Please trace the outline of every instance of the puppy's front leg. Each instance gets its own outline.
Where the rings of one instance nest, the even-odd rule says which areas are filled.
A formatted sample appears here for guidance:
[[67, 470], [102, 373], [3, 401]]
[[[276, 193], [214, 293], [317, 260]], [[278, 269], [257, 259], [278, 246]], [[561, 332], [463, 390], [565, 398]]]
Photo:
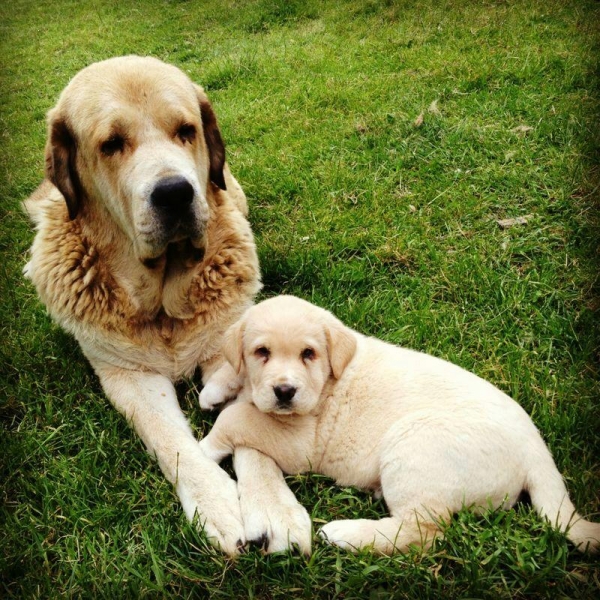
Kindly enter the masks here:
[[219, 464], [224, 458], [234, 453], [235, 444], [232, 438], [233, 431], [227, 427], [228, 418], [226, 414], [232, 408], [238, 405], [233, 405], [225, 408], [220, 414], [209, 433], [202, 438], [199, 442], [199, 446], [201, 450], [208, 458]]
[[300, 473], [309, 470], [313, 460], [315, 417], [291, 415], [286, 417], [262, 413], [255, 405], [247, 402], [239, 402], [226, 407], [217, 419], [210, 433], [200, 442], [200, 446], [206, 455], [217, 462], [234, 452], [236, 447], [246, 447], [255, 449], [273, 458], [279, 465], [282, 470], [288, 473]]
[[246, 446], [254, 448], [259, 445], [258, 449], [270, 454], [269, 450], [275, 450], [275, 448], [265, 449], [265, 432], [273, 423], [270, 417], [260, 412], [254, 405], [247, 403], [237, 403], [225, 408], [220, 414], [209, 433], [199, 443], [201, 449], [210, 459], [219, 462], [233, 453], [236, 446]]

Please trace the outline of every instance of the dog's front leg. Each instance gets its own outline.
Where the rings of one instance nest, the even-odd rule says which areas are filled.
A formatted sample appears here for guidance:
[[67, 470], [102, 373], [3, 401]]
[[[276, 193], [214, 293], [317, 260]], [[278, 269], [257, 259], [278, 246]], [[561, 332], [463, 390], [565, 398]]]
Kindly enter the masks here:
[[298, 501], [285, 482], [282, 472], [273, 459], [252, 448], [240, 447], [235, 450], [234, 459], [234, 467], [238, 480], [238, 489], [246, 536], [249, 543], [258, 543], [269, 553], [282, 551], [296, 546], [305, 555], [310, 555], [312, 534], [310, 517], [306, 510]]
[[261, 412], [251, 403], [239, 403], [227, 407], [219, 416], [211, 431], [199, 444], [210, 458], [217, 461], [234, 452], [234, 466], [238, 480], [238, 488], [247, 541], [260, 544], [267, 552], [276, 552], [297, 546], [302, 553], [309, 555], [311, 551], [311, 520], [306, 510], [298, 502], [285, 482], [282, 472], [275, 460], [289, 473], [303, 472], [310, 468], [314, 425], [311, 417], [293, 416], [287, 424]]
[[212, 410], [221, 404], [236, 397], [242, 386], [243, 378], [235, 372], [232, 366], [228, 362], [224, 362], [221, 366], [208, 376], [206, 376], [206, 367], [203, 368], [203, 374], [206, 377], [204, 386], [199, 395], [199, 403], [201, 408], [207, 410]]
[[225, 472], [203, 454], [178, 403], [173, 385], [167, 378], [157, 374], [123, 369], [96, 362], [94, 366], [106, 394], [113, 404], [125, 417], [141, 438], [151, 454], [155, 455], [164, 474], [175, 487], [186, 515], [190, 521], [198, 514], [199, 522], [209, 539], [229, 555], [236, 555], [245, 543], [245, 538], [236, 484]]

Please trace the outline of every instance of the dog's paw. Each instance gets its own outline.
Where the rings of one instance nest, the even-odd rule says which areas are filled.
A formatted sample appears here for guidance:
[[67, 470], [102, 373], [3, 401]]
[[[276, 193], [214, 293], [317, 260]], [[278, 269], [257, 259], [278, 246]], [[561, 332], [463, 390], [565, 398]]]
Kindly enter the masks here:
[[202, 409], [211, 410], [222, 404], [235, 398], [241, 390], [243, 382], [243, 376], [235, 372], [229, 363], [224, 363], [217, 371], [212, 374], [204, 386], [199, 395], [199, 404]]
[[32, 278], [32, 272], [33, 270], [31, 261], [29, 261], [24, 267], [22, 271], [24, 277], [27, 279], [31, 280]]
[[[197, 523], [198, 528], [202, 530], [210, 542], [232, 558], [245, 550], [246, 542], [236, 483], [222, 470], [216, 467], [222, 474], [208, 481], [188, 483], [178, 482], [177, 491], [184, 511], [189, 521]], [[210, 491], [206, 490], [210, 486]]]
[[230, 399], [231, 395], [231, 390], [226, 386], [218, 382], [209, 380], [205, 386], [204, 386], [199, 395], [199, 403], [201, 408], [205, 410], [213, 410], [218, 406]]
[[296, 499], [292, 492], [285, 486], [278, 495], [267, 500], [263, 497], [254, 496], [242, 487], [239, 491], [246, 538], [248, 542], [259, 546], [268, 553], [280, 552], [292, 548], [296, 548], [305, 555], [310, 555], [312, 533], [311, 520], [306, 510]]

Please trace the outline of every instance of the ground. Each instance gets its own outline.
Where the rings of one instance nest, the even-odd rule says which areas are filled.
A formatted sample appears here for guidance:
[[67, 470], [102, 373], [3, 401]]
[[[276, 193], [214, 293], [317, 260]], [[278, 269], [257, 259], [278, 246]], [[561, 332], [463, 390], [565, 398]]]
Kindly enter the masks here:
[[[345, 1], [335, 2], [264, 0], [237, 2], [15, 0], [0, 7], [1, 118], [0, 323], [1, 522], [0, 589], [5, 597], [80, 597], [432, 598], [590, 598], [600, 594], [599, 560], [580, 555], [525, 506], [480, 517], [462, 511], [448, 524], [447, 539], [428, 552], [382, 559], [366, 552], [354, 556], [315, 541], [310, 559], [287, 553], [265, 557], [255, 550], [233, 562], [222, 557], [185, 519], [174, 493], [121, 417], [111, 409], [75, 342], [53, 325], [21, 273], [33, 233], [18, 205], [42, 179], [46, 113], [73, 74], [91, 62], [120, 54], [149, 54], [177, 65], [205, 87], [218, 115], [231, 167], [247, 193], [263, 271], [264, 296], [291, 292], [329, 309], [354, 329], [449, 359], [493, 382], [527, 408], [549, 445], [579, 510], [597, 521], [600, 504], [599, 440], [598, 219], [599, 110], [598, 73], [600, 7], [593, 1]], [[318, 525], [333, 518], [383, 515], [385, 505], [353, 489], [338, 489], [322, 476], [288, 477], [288, 481]], [[178, 386], [181, 402], [200, 437], [215, 418], [197, 408], [197, 380]], [[523, 218], [508, 228], [499, 220]]]

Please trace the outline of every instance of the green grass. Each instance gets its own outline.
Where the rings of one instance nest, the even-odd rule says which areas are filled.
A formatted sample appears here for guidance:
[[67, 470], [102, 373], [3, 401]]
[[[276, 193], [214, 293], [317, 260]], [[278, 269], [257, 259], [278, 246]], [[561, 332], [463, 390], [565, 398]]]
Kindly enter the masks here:
[[[448, 526], [446, 539], [428, 553], [382, 558], [366, 553], [351, 555], [316, 542], [310, 559], [284, 553], [266, 557], [254, 551], [232, 563], [213, 550], [186, 520], [170, 487], [121, 417], [111, 408], [74, 341], [52, 324], [21, 272], [33, 234], [18, 205], [42, 178], [45, 114], [69, 79], [89, 62], [125, 53], [150, 54], [175, 64], [207, 88], [220, 121], [232, 168], [249, 196], [267, 296], [283, 292], [297, 294], [331, 310], [360, 331], [444, 357], [478, 373], [508, 392], [530, 412], [550, 447], [578, 508], [598, 520], [600, 480], [600, 376], [598, 216], [600, 7], [593, 0], [400, 2], [347, 0], [338, 2], [263, 0], [241, 2], [13, 0], [0, 7], [1, 230], [0, 463], [0, 595], [7, 597], [74, 597], [355, 598], [590, 598], [600, 595], [599, 561], [579, 554], [526, 507], [476, 517], [462, 512]], [[288, 481], [317, 524], [333, 518], [384, 514], [383, 504], [356, 490], [335, 488], [322, 476], [289, 477]], [[178, 387], [182, 405], [200, 434], [213, 420], [197, 408], [194, 381]], [[502, 231], [495, 220], [533, 214], [527, 224]]]

